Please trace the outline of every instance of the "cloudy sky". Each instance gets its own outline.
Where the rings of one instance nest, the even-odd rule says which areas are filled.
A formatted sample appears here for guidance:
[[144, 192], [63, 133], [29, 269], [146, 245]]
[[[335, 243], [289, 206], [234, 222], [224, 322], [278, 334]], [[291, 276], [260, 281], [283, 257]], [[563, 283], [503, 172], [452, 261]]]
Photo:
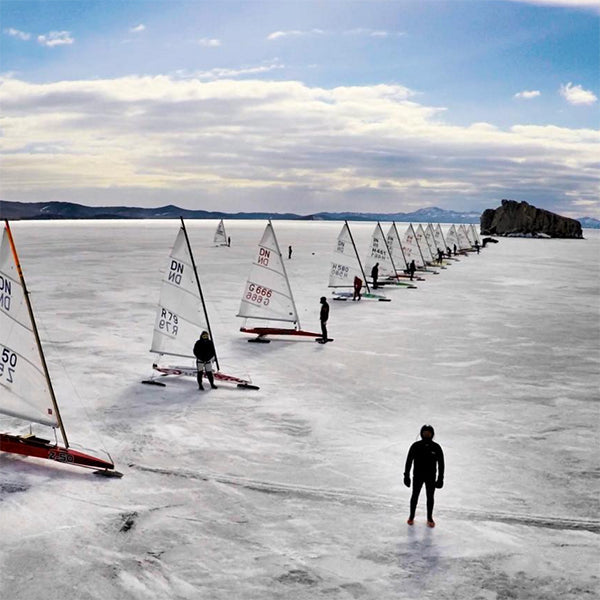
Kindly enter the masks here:
[[91, 205], [159, 206], [172, 203], [187, 208], [309, 213], [321, 210], [410, 211], [427, 206], [464, 211], [496, 207], [502, 198], [521, 200], [573, 217], [599, 216], [599, 9], [596, 0], [410, 0], [144, 1], [4, 1], [0, 5], [1, 199], [19, 201], [65, 200]]

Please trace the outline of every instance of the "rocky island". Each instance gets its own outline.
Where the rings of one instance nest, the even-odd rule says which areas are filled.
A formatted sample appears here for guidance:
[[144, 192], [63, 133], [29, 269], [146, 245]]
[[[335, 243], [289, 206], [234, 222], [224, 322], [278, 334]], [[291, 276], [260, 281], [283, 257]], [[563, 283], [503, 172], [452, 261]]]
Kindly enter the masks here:
[[496, 209], [486, 209], [482, 214], [480, 220], [481, 234], [488, 235], [528, 237], [570, 238], [583, 239], [581, 223], [575, 219], [567, 218], [543, 209], [539, 209], [523, 201], [519, 202], [514, 200], [502, 199], [501, 206]]

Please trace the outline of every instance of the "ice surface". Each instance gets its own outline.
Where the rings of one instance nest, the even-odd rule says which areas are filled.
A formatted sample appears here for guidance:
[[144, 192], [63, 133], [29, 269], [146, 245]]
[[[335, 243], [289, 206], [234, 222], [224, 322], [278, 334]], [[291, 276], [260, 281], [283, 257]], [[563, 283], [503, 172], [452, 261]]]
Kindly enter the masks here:
[[[167, 388], [139, 385], [151, 372], [150, 344], [162, 269], [179, 225], [176, 221], [13, 223], [13, 229], [70, 441], [109, 450], [124, 478], [110, 481], [59, 464], [0, 454], [0, 598], [152, 599], [473, 598], [589, 599], [599, 593], [598, 449], [600, 368], [599, 231], [585, 230], [586, 240], [505, 239], [426, 277], [416, 290], [386, 289], [393, 302], [331, 302], [329, 332], [336, 342], [322, 346], [308, 339], [248, 345], [235, 313], [265, 222], [226, 221], [232, 248], [211, 246], [217, 221], [187, 221], [222, 368], [227, 373], [250, 376], [261, 388], [258, 392], [225, 387], [201, 393], [192, 379], [167, 379]], [[303, 328], [319, 330], [319, 299], [327, 290], [330, 261], [340, 222], [273, 222], [281, 248], [293, 245], [293, 258], [285, 261]], [[406, 526], [409, 492], [401, 483], [406, 452], [425, 422], [433, 424], [447, 459], [446, 485], [436, 493], [435, 530], [425, 527], [423, 497], [414, 527]], [[351, 223], [353, 235], [364, 259], [374, 223]], [[19, 431], [23, 425], [2, 416], [0, 430]]]

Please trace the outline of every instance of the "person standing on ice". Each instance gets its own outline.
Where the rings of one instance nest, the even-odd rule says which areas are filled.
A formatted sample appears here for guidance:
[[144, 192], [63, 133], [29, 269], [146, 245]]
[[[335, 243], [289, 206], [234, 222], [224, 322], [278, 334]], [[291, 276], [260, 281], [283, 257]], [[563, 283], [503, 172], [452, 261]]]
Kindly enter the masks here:
[[321, 297], [320, 300], [321, 307], [320, 312], [320, 322], [321, 326], [322, 336], [323, 343], [327, 343], [328, 339], [327, 323], [329, 315], [329, 305], [327, 301], [326, 297]]
[[423, 425], [420, 432], [421, 439], [411, 445], [407, 456], [404, 473], [404, 483], [407, 487], [411, 486], [410, 472], [414, 462], [412, 489], [412, 494], [410, 500], [410, 512], [407, 523], [413, 526], [419, 495], [423, 484], [425, 484], [427, 500], [427, 526], [436, 527], [433, 518], [434, 498], [435, 488], [443, 488], [445, 466], [443, 452], [441, 446], [433, 441], [434, 431], [432, 425]]
[[288, 247], [288, 259], [291, 259], [293, 250], [292, 251], [292, 247], [290, 244]]
[[371, 271], [371, 275], [373, 282], [373, 288], [376, 289], [378, 288], [378, 279], [379, 267], [379, 263], [375, 263]]
[[197, 370], [197, 378], [199, 389], [204, 390], [202, 382], [203, 374], [205, 372], [211, 388], [216, 389], [217, 387], [214, 383], [213, 367], [212, 363], [216, 358], [216, 353], [213, 341], [210, 339], [207, 331], [203, 331], [200, 337], [196, 342], [194, 346], [193, 353], [196, 358]]
[[414, 259], [410, 262], [410, 263], [408, 268], [410, 276], [410, 280], [412, 281], [414, 277], [414, 275], [416, 271], [416, 265]]
[[353, 301], [362, 299], [361, 298], [362, 280], [357, 276], [355, 276], [353, 282]]

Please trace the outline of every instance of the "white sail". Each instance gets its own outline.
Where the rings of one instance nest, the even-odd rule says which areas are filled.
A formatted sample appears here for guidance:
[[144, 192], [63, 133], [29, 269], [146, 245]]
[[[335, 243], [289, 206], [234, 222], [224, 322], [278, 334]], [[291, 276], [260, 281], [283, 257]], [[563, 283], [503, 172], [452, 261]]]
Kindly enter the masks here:
[[425, 231], [420, 223], [417, 228], [416, 233], [417, 242], [421, 251], [422, 256], [425, 263], [432, 263], [434, 259], [431, 249], [426, 238]]
[[379, 222], [378, 222], [374, 229], [368, 254], [365, 260], [365, 269], [366, 273], [370, 273], [374, 265], [378, 262], [379, 278], [391, 276], [396, 277], [396, 270], [394, 262], [389, 250], [387, 240]]
[[389, 229], [386, 237], [387, 241], [387, 245], [396, 269], [402, 271], [408, 268], [408, 265], [403, 252], [402, 245], [395, 223], [392, 223]]
[[163, 275], [151, 349], [154, 353], [188, 357], [193, 357], [193, 347], [201, 332], [208, 329], [208, 325], [199, 288], [183, 227], [179, 231], [172, 249]]
[[368, 288], [360, 262], [354, 246], [348, 225], [345, 223], [342, 227], [337, 239], [332, 261], [328, 287], [353, 287], [353, 284], [355, 276], [359, 277]]
[[299, 329], [300, 325], [292, 293], [282, 257], [272, 224], [269, 222], [258, 245], [257, 257], [253, 263], [244, 289], [238, 314], [239, 317], [275, 321], [282, 321], [295, 323]]
[[226, 233], [224, 223], [222, 218], [217, 227], [214, 237], [214, 244], [218, 246], [228, 246], [228, 239]]
[[436, 241], [435, 236], [435, 232], [432, 224], [430, 222], [425, 229], [425, 236], [428, 244], [430, 248], [431, 252], [436, 260], [438, 256], [438, 250], [445, 250], [443, 246], [439, 245]]
[[465, 226], [465, 232], [470, 245], [472, 247], [474, 246], [475, 238], [473, 235], [472, 228], [471, 224]]
[[24, 290], [21, 284], [16, 262], [10, 244], [7, 230], [3, 228], [0, 249], [0, 387], [2, 391], [0, 402], [0, 413], [53, 427], [58, 427], [58, 421], [46, 375], [34, 333], [34, 326], [28, 310]]
[[424, 267], [425, 265], [423, 257], [420, 251], [413, 225], [410, 223], [402, 239], [402, 248], [407, 262], [410, 263], [413, 259], [417, 268]]
[[434, 229], [434, 237], [437, 248], [438, 246], [445, 254], [447, 250], [447, 245], [439, 222]]
[[448, 246], [454, 253], [455, 249], [457, 252], [460, 248], [458, 237], [455, 225], [452, 224], [447, 233], [445, 237]]
[[481, 240], [475, 224], [471, 224], [470, 227], [474, 242], [475, 241], [481, 245]]
[[470, 242], [468, 238], [467, 232], [464, 224], [460, 224], [457, 230], [457, 235], [459, 243], [458, 245], [461, 250], [468, 250], [472, 248], [472, 244]]

